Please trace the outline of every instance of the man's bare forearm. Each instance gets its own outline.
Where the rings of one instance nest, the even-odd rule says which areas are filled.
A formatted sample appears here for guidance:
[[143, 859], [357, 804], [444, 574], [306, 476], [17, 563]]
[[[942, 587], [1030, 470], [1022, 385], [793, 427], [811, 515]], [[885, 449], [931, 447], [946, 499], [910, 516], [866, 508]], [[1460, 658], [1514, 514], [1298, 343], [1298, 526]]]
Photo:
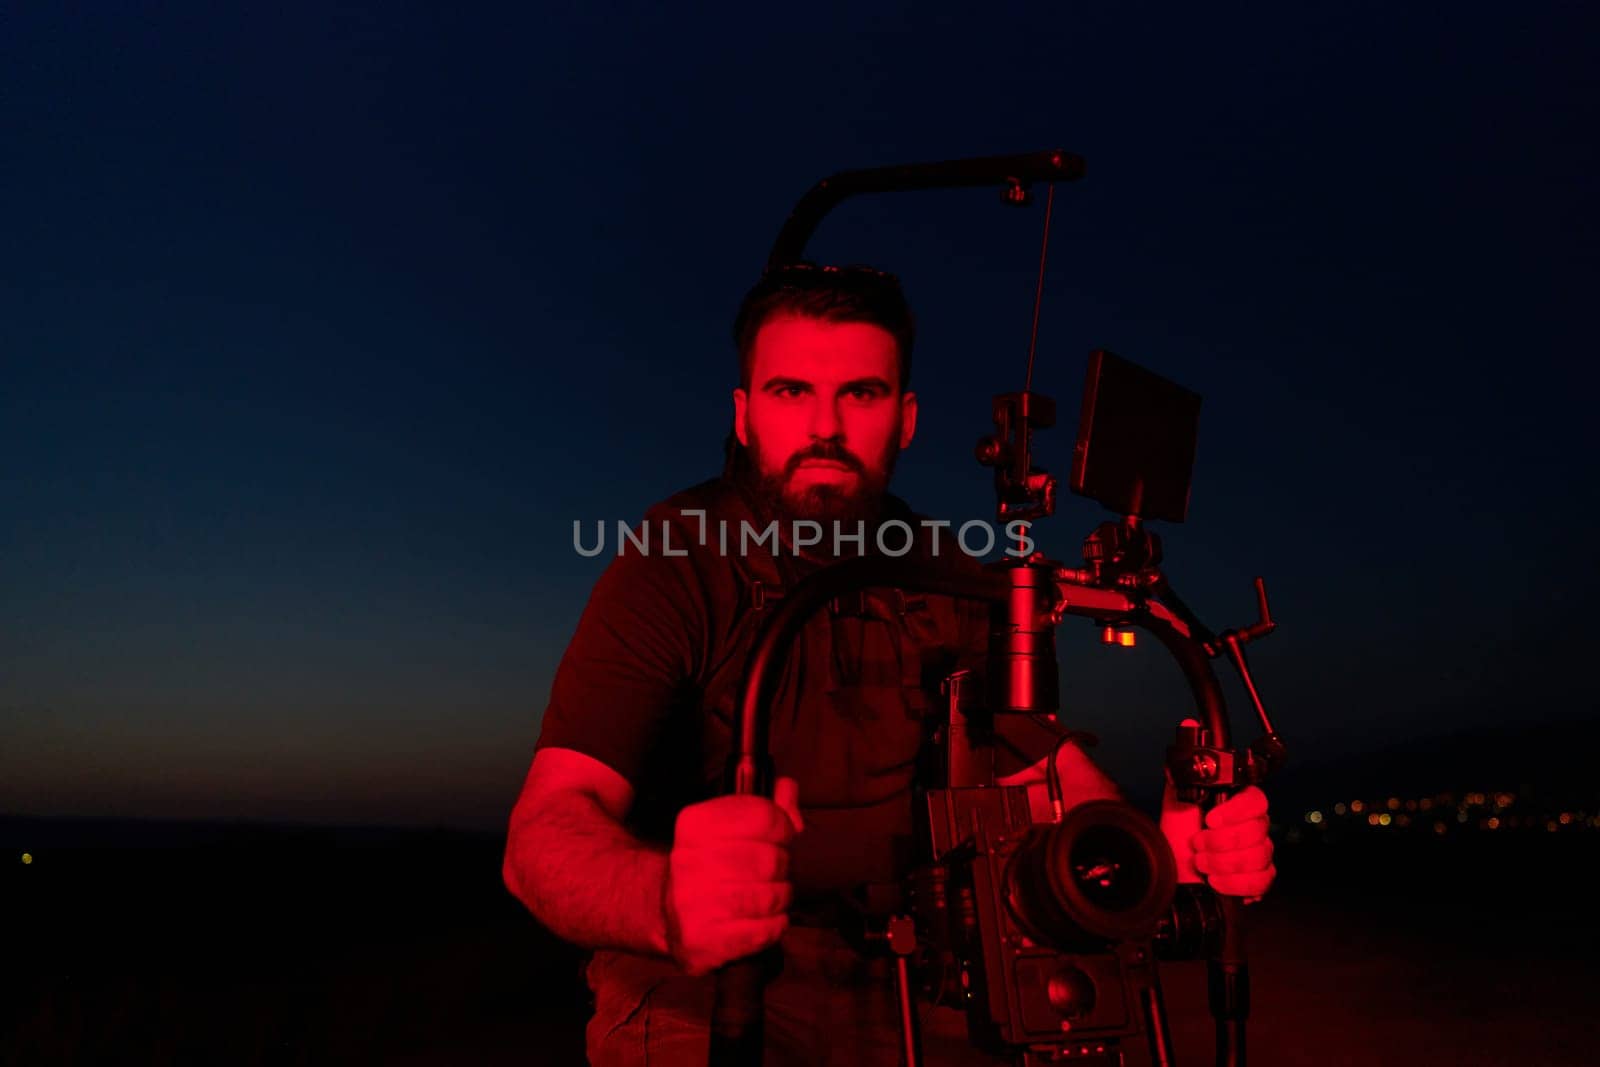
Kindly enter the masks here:
[[668, 952], [662, 902], [669, 857], [665, 851], [638, 841], [590, 796], [575, 792], [547, 796], [509, 834], [505, 868], [506, 884], [540, 921], [560, 937], [585, 948], [610, 948], [666, 956]]

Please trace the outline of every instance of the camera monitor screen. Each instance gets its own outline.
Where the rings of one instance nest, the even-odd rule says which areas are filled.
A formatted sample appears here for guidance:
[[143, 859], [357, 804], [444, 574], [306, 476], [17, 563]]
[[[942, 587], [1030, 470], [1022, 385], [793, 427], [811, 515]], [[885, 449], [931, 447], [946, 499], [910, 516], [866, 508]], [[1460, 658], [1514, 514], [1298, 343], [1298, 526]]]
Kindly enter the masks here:
[[1098, 501], [1116, 513], [1179, 523], [1186, 517], [1197, 439], [1200, 396], [1150, 371], [1108, 352], [1096, 349], [1090, 357], [1070, 484], [1072, 492]]

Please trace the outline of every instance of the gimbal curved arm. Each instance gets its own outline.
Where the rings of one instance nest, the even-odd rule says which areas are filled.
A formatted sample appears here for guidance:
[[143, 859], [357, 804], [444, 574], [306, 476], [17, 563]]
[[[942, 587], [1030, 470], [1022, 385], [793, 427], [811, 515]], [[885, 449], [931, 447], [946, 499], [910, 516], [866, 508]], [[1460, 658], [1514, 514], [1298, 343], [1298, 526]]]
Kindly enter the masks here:
[[842, 200], [861, 193], [911, 191], [938, 188], [996, 186], [1024, 188], [1035, 181], [1074, 181], [1084, 174], [1084, 159], [1061, 150], [1047, 150], [1039, 152], [930, 163], [901, 165], [845, 171], [820, 180], [797, 203], [785, 223], [769, 254], [768, 269], [802, 260], [806, 244], [825, 215]]
[[1134, 599], [1119, 591], [1061, 581], [1056, 588], [1061, 601], [1057, 613], [1138, 626], [1154, 635], [1176, 660], [1188, 683], [1199, 714], [1219, 746], [1225, 747], [1231, 743], [1231, 731], [1220, 684], [1212, 668], [1203, 637], [1195, 633], [1189, 622], [1158, 601]]

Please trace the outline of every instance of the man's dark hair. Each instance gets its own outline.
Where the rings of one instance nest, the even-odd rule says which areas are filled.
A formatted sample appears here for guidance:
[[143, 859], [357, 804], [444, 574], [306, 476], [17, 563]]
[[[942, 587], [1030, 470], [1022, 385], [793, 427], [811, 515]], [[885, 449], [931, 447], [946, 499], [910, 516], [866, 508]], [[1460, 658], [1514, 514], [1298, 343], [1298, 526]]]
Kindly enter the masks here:
[[896, 276], [862, 266], [835, 267], [796, 263], [768, 270], [742, 301], [732, 329], [739, 358], [741, 387], [750, 388], [753, 345], [761, 326], [774, 317], [787, 314], [840, 322], [864, 322], [879, 326], [896, 338], [901, 392], [909, 386], [915, 327], [912, 315]]

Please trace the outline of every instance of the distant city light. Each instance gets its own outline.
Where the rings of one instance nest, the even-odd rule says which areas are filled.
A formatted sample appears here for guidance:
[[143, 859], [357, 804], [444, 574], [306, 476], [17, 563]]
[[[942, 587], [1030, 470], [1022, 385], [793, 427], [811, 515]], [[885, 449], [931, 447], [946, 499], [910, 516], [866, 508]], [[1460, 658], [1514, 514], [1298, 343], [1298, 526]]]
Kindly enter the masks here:
[[[1571, 810], [1516, 811], [1517, 794], [1505, 791], [1495, 792], [1471, 791], [1457, 794], [1444, 792], [1425, 797], [1384, 796], [1374, 801], [1357, 799], [1335, 802], [1328, 808], [1303, 809], [1303, 822], [1327, 832], [1314, 839], [1338, 841], [1341, 832], [1348, 832], [1349, 823], [1331, 824], [1334, 818], [1351, 814], [1364, 820], [1368, 828], [1391, 827], [1421, 831], [1429, 827], [1436, 836], [1450, 833], [1449, 812], [1453, 807], [1456, 823], [1474, 831], [1537, 831], [1541, 826], [1548, 832], [1558, 832], [1563, 828], [1581, 831], [1600, 828], [1600, 814], [1590, 814], [1595, 805], [1579, 800]], [[1290, 844], [1313, 839], [1295, 827], [1285, 831]], [[1530, 806], [1530, 798], [1523, 797], [1524, 810]], [[1432, 811], [1432, 816], [1411, 814]]]

